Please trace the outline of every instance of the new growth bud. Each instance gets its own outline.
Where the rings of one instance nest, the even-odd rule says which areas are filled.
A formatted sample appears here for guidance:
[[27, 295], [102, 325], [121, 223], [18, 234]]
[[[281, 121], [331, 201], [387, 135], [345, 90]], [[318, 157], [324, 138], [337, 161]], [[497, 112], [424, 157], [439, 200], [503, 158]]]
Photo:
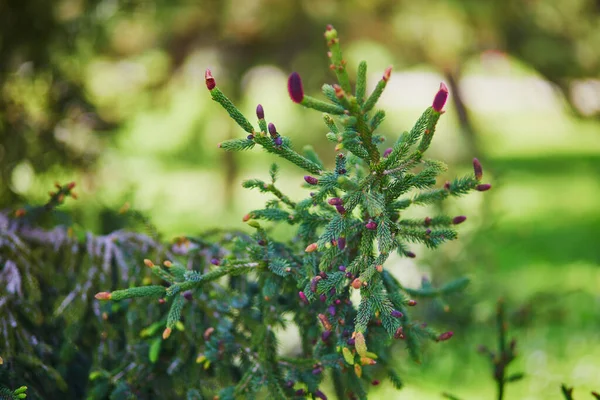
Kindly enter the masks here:
[[439, 335], [437, 339], [439, 341], [444, 341], [448, 340], [453, 336], [453, 332], [451, 331], [447, 331], [449, 332], [445, 332]]
[[362, 281], [358, 278], [355, 278], [352, 283], [352, 287], [355, 289], [360, 289], [362, 285]]
[[216, 86], [216, 82], [209, 68], [205, 72], [205, 80], [206, 86], [208, 90], [213, 90]]
[[163, 332], [162, 336], [163, 340], [164, 340], [168, 339], [171, 334], [172, 330], [171, 328], [167, 327]]
[[304, 176], [304, 179], [308, 184], [313, 185], [317, 185], [318, 183], [318, 179], [314, 177], [310, 176]]
[[299, 297], [303, 303], [308, 304], [309, 304], [307, 297], [303, 291], [299, 291], [301, 292], [298, 292]]
[[345, 95], [345, 93], [341, 86], [337, 84], [334, 84], [333, 87], [335, 92], [335, 96], [339, 99], [342, 99]]
[[465, 216], [457, 216], [453, 218], [452, 223], [455, 225], [461, 224], [463, 222], [468, 218]]
[[393, 149], [391, 148], [389, 148], [385, 150], [383, 154], [383, 158], [386, 158], [392, 153]]
[[316, 251], [318, 247], [318, 245], [317, 243], [314, 243], [310, 244], [306, 247], [305, 252], [309, 253], [312, 252]]
[[341, 252], [342, 251], [345, 249], [346, 245], [346, 239], [343, 237], [339, 237], [337, 241], [338, 248]]
[[491, 184], [480, 184], [476, 186], [476, 190], [480, 191], [481, 192], [487, 191], [487, 190], [491, 189]]
[[96, 294], [95, 297], [98, 300], [110, 300], [111, 298], [111, 293], [109, 292], [100, 292]]
[[340, 205], [337, 205], [335, 206], [337, 211], [340, 215], [344, 215], [346, 214], [346, 210], [344, 206]]
[[262, 105], [260, 104], [258, 104], [256, 110], [256, 114], [258, 119], [260, 120], [264, 119], [264, 110]]
[[397, 339], [404, 339], [405, 337], [402, 326], [398, 327], [394, 334], [394, 338]]
[[377, 223], [372, 220], [370, 220], [366, 225], [365, 223], [365, 227], [370, 230], [376, 230], [377, 228]]
[[273, 123], [269, 123], [268, 126], [268, 131], [271, 136], [276, 136], [277, 134], [277, 130], [274, 124]]
[[391, 316], [397, 318], [402, 318], [403, 316], [402, 312], [401, 312], [397, 310], [392, 310], [391, 312]]
[[304, 97], [304, 92], [301, 77], [297, 72], [293, 72], [288, 79], [288, 91], [289, 95], [293, 102], [297, 103], [301, 103]]
[[483, 174], [482, 166], [480, 162], [477, 158], [474, 158], [473, 160], [473, 164], [474, 172], [475, 176], [478, 181], [481, 181]]
[[442, 112], [442, 110], [447, 100], [448, 96], [448, 89], [446, 85], [442, 82], [441, 84], [440, 82], [440, 87], [434, 98], [432, 106], [433, 109], [438, 112]]
[[392, 66], [389, 66], [384, 72], [382, 79], [386, 82], [390, 80], [392, 70]]
[[341, 205], [343, 204], [341, 199], [337, 197], [336, 197], [329, 199], [328, 202], [331, 205]]

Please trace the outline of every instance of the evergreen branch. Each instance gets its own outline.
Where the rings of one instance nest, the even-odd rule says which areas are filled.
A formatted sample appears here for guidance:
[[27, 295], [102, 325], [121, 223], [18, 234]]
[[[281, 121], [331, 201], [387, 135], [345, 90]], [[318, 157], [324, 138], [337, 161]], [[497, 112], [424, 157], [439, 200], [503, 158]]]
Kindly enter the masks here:
[[212, 99], [220, 104], [228, 113], [235, 122], [243, 129], [250, 134], [254, 134], [254, 129], [250, 123], [230, 100], [221, 92], [219, 88], [215, 86], [210, 92]]
[[366, 79], [367, 71], [367, 64], [364, 60], [359, 63], [356, 84], [356, 89], [355, 96], [359, 105], [363, 105], [365, 97], [367, 82], [367, 77]]

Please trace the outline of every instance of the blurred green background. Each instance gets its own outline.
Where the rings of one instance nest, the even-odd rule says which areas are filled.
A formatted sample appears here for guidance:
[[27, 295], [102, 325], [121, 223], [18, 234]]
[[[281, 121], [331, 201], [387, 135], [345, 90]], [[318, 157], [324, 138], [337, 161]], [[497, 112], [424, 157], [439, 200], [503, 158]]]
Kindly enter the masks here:
[[[360, 60], [368, 60], [371, 89], [389, 64], [395, 71], [379, 105], [388, 115], [381, 129], [390, 143], [428, 107], [441, 79], [449, 85], [451, 97], [429, 156], [447, 161], [452, 175], [470, 171], [473, 156], [483, 161], [486, 181], [493, 183], [493, 191], [452, 202], [450, 212], [468, 215], [459, 240], [434, 253], [416, 247], [416, 262], [394, 259], [385, 265], [417, 285], [422, 275], [439, 282], [466, 272], [474, 280], [466, 295], [449, 299], [424, 306], [425, 318], [456, 332], [451, 342], [429, 348], [423, 365], [415, 365], [398, 349], [398, 362], [407, 385], [400, 393], [383, 384], [374, 395], [391, 398], [436, 399], [446, 390], [464, 399], [491, 399], [495, 391], [487, 361], [476, 352], [477, 344], [494, 345], [494, 305], [500, 296], [506, 300], [510, 316], [510, 335], [517, 338], [520, 355], [511, 372], [525, 371], [526, 379], [509, 386], [506, 399], [558, 399], [560, 383], [576, 386], [576, 394], [600, 388], [600, 121], [600, 2], [596, 0], [415, 1], [405, 0], [68, 0], [2, 0], [0, 8], [0, 209], [14, 209], [24, 203], [43, 203], [54, 181], [77, 181], [80, 200], [67, 205], [78, 224], [99, 234], [115, 228], [112, 216], [125, 203], [147, 215], [166, 238], [203, 231], [216, 226], [241, 228], [241, 216], [266, 200], [260, 194], [241, 189], [242, 179], [265, 176], [273, 157], [262, 153], [229, 154], [217, 150], [219, 141], [244, 134], [209, 97], [204, 86], [204, 69], [210, 67], [219, 85], [250, 118], [257, 103], [264, 105], [266, 117], [299, 148], [310, 143], [330, 166], [335, 152], [325, 138], [326, 129], [318, 113], [307, 111], [289, 101], [286, 89], [287, 74], [297, 70], [303, 78], [306, 92], [317, 97], [322, 82], [332, 83], [322, 33], [329, 22], [337, 28], [351, 74]], [[282, 162], [282, 188], [293, 197], [306, 196], [299, 170]]]

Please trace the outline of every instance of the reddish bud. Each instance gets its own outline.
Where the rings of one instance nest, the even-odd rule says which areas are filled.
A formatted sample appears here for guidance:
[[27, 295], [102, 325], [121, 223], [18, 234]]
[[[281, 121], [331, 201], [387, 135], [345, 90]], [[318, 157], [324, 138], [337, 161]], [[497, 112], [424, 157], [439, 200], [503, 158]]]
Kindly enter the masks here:
[[391, 148], [389, 148], [385, 150], [383, 154], [383, 158], [386, 158], [392, 153], [393, 149]]
[[389, 66], [384, 72], [382, 79], [386, 82], [390, 80], [392, 70], [392, 66]]
[[491, 184], [480, 184], [476, 186], [476, 190], [483, 192], [488, 190], [491, 189]]
[[482, 179], [483, 173], [481, 162], [476, 158], [473, 159], [473, 163], [474, 173], [476, 178], [479, 182]]
[[341, 252], [342, 251], [345, 249], [346, 243], [346, 239], [343, 237], [341, 237], [337, 239], [338, 248]]
[[205, 72], [205, 80], [206, 86], [208, 90], [213, 90], [216, 86], [216, 82], [209, 68]]
[[337, 197], [327, 200], [330, 205], [341, 205], [343, 204], [341, 199]]
[[72, 190], [76, 185], [76, 183], [75, 182], [71, 182], [67, 185], [67, 189]]
[[209, 327], [204, 331], [203, 336], [204, 340], [207, 341], [209, 340], [215, 329], [214, 327]]
[[303, 293], [305, 292], [300, 291], [298, 294], [302, 302], [306, 304], [309, 304], [309, 302], [305, 294]]
[[281, 136], [278, 136], [274, 138], [273, 141], [276, 146], [282, 146], [283, 144], [283, 140]]
[[246, 222], [251, 219], [251, 215], [250, 214], [246, 214], [245, 216], [244, 214], [243, 221], [244, 222]]
[[192, 301], [193, 297], [193, 294], [191, 290], [190, 290], [183, 292], [183, 297], [188, 301]]
[[172, 329], [167, 327], [163, 332], [162, 337], [164, 340], [168, 339], [171, 334], [172, 330]]
[[358, 278], [355, 278], [352, 283], [352, 287], [355, 289], [360, 289], [362, 285], [362, 281]]
[[326, 295], [325, 294], [321, 294], [320, 297], [319, 296], [321, 302], [325, 302], [327, 299]]
[[318, 247], [318, 244], [316, 243], [312, 243], [306, 247], [305, 252], [309, 252], [308, 253], [316, 251]]
[[148, 259], [144, 259], [143, 261], [145, 265], [146, 266], [150, 268], [154, 267], [154, 265], [152, 261]]
[[366, 224], [365, 223], [365, 227], [370, 230], [376, 230], [377, 228], [377, 223], [371, 220]]
[[26, 214], [26, 210], [22, 208], [15, 210], [15, 217], [19, 218], [24, 216]]
[[315, 292], [316, 294], [318, 282], [323, 278], [320, 276], [315, 276], [311, 281], [310, 285], [310, 289], [314, 294]]
[[260, 120], [264, 119], [264, 110], [262, 105], [260, 104], [258, 104], [256, 108], [256, 114], [258, 119]]
[[344, 206], [340, 205], [335, 205], [336, 209], [339, 214], [344, 215], [346, 214], [346, 210]]
[[383, 272], [383, 266], [381, 265], [376, 265], [376, 269], [379, 273]]
[[339, 271], [345, 272], [346, 271], [346, 267], [342, 265], [338, 267]]
[[334, 84], [333, 87], [335, 92], [335, 96], [339, 99], [342, 99], [345, 95], [345, 93], [341, 86], [337, 84]]
[[288, 91], [289, 95], [293, 102], [297, 103], [301, 103], [304, 97], [304, 92], [301, 77], [297, 72], [293, 72], [288, 79]]
[[110, 300], [111, 298], [111, 293], [109, 292], [100, 292], [96, 294], [95, 297], [98, 300]]
[[463, 222], [468, 218], [465, 216], [457, 216], [453, 218], [452, 223], [455, 225], [461, 224]]
[[395, 331], [394, 336], [394, 338], [397, 339], [404, 339], [405, 337], [402, 326], [401, 326]]
[[441, 112], [447, 100], [448, 96], [448, 89], [446, 85], [442, 82], [438, 91], [436, 94], [432, 104], [432, 108], [437, 112]]
[[453, 332], [451, 331], [447, 331], [449, 332], [445, 332], [439, 335], [437, 339], [439, 341], [444, 341], [448, 340], [453, 336]]
[[412, 299], [408, 301], [407, 305], [413, 307], [411, 306], [415, 306], [417, 305], [417, 301], [416, 301]]
[[397, 310], [392, 310], [391, 312], [391, 316], [396, 318], [400, 318], [404, 316], [403, 315], [402, 312], [401, 312]]
[[332, 326], [328, 319], [326, 315], [322, 314], [318, 314], [318, 318], [323, 326], [325, 330], [330, 331], [332, 330]]
[[275, 136], [277, 135], [277, 131], [275, 125], [273, 123], [269, 123], [268, 126], [268, 131], [271, 136]]
[[317, 185], [319, 181], [318, 180], [318, 179], [311, 176], [304, 176], [304, 179], [308, 184], [313, 185]]
[[451, 185], [449, 181], [446, 181], [444, 185], [444, 189], [446, 190], [450, 190], [450, 187]]
[[220, 260], [216, 258], [212, 258], [210, 261], [210, 263], [216, 266], [219, 266], [220, 264]]
[[331, 316], [335, 316], [336, 312], [336, 309], [334, 305], [330, 305], [328, 308], [328, 312], [329, 312]]
[[407, 251], [404, 253], [407, 257], [411, 258], [415, 258], [416, 256], [416, 254], [411, 251]]
[[380, 381], [378, 380], [374, 380], [370, 383], [374, 386], [376, 386], [380, 384]]

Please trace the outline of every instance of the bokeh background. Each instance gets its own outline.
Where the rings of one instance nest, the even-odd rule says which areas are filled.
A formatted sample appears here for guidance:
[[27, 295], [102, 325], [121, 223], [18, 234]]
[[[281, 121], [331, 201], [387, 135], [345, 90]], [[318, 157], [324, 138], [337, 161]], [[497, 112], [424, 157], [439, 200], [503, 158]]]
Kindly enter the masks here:
[[[351, 74], [360, 60], [368, 60], [371, 89], [389, 64], [395, 71], [379, 105], [388, 113], [381, 130], [393, 141], [430, 103], [442, 79], [452, 93], [430, 154], [445, 161], [456, 175], [470, 170], [473, 156], [483, 161], [486, 179], [494, 190], [453, 202], [446, 211], [469, 216], [459, 240], [433, 253], [416, 247], [419, 257], [415, 261], [391, 260], [386, 267], [398, 270], [408, 282], [418, 283], [422, 275], [439, 282], [465, 273], [474, 280], [465, 295], [423, 304], [427, 318], [456, 333], [444, 346], [430, 346], [422, 365], [415, 365], [401, 352], [397, 360], [407, 386], [401, 393], [382, 383], [374, 396], [414, 399], [440, 398], [445, 391], [464, 399], [491, 399], [495, 390], [487, 360], [477, 353], [477, 344], [495, 344], [494, 309], [499, 297], [506, 299], [511, 335], [517, 338], [520, 355], [510, 371], [526, 373], [526, 378], [508, 387], [507, 399], [558, 399], [561, 382], [575, 386], [580, 395], [600, 387], [600, 50], [600, 2], [596, 0], [415, 1], [409, 0], [144, 0], [2, 0], [0, 4], [0, 209], [13, 209], [25, 203], [43, 203], [54, 181], [78, 181], [79, 200], [66, 205], [77, 224], [99, 234], [119, 227], [115, 215], [125, 203], [146, 215], [166, 238], [199, 232], [216, 226], [240, 228], [243, 214], [261, 205], [265, 197], [241, 188], [242, 179], [267, 176], [273, 157], [256, 151], [242, 154], [228, 154], [216, 149], [220, 140], [245, 135], [211, 99], [204, 86], [204, 69], [211, 68], [219, 86], [252, 118], [256, 103], [262, 103], [268, 119], [299, 148], [311, 143], [324, 160], [332, 160], [335, 152], [325, 138], [327, 131], [318, 113], [307, 111], [289, 101], [286, 89], [287, 74], [298, 70], [308, 93], [317, 96], [323, 82], [333, 83], [322, 33], [329, 22], [337, 28]], [[280, 162], [285, 177], [280, 184], [294, 198], [305, 196], [300, 170]]]

